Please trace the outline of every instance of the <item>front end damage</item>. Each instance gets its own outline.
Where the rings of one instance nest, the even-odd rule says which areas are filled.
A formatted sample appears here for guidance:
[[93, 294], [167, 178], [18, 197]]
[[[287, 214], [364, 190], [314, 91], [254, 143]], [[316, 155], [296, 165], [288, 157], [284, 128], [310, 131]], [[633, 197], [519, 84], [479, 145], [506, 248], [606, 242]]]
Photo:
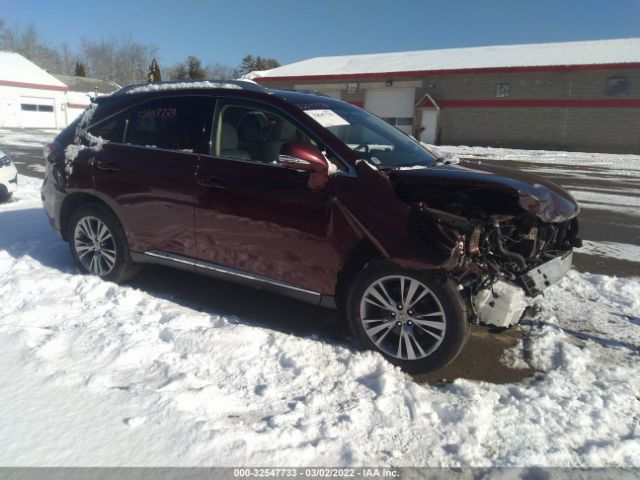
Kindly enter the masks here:
[[448, 243], [440, 242], [440, 248], [449, 248], [449, 256], [442, 268], [459, 286], [472, 313], [472, 321], [505, 328], [518, 322], [528, 303], [527, 297], [536, 297], [547, 287], [560, 280], [571, 266], [573, 248], [579, 245], [577, 216], [579, 209], [572, 197], [559, 187], [541, 178], [506, 169], [464, 162], [459, 165], [433, 167], [420, 170], [392, 172], [390, 177], [399, 197], [411, 206], [414, 228], [433, 239], [432, 231], [449, 239]]
[[465, 232], [466, 248], [459, 265], [451, 274], [468, 294], [472, 310], [479, 321], [501, 327], [507, 327], [518, 322], [527, 304], [526, 297], [536, 297], [547, 287], [559, 281], [571, 267], [573, 247], [577, 245], [577, 223], [575, 219], [557, 223], [545, 223], [527, 214], [515, 217], [493, 216], [488, 224], [475, 223], [469, 231]]

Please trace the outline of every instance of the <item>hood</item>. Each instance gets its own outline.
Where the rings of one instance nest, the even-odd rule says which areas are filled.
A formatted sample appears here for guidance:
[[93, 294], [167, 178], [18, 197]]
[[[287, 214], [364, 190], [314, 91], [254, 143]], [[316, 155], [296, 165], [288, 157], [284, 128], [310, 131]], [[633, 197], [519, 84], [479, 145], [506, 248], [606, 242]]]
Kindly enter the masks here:
[[513, 196], [520, 208], [545, 222], [562, 222], [577, 216], [579, 209], [578, 204], [568, 192], [554, 183], [539, 176], [511, 168], [464, 160], [456, 164], [419, 168], [395, 169], [390, 172], [390, 179], [394, 185], [400, 185], [403, 190], [420, 189], [431, 185], [440, 191], [471, 190], [478, 192], [494, 192]]

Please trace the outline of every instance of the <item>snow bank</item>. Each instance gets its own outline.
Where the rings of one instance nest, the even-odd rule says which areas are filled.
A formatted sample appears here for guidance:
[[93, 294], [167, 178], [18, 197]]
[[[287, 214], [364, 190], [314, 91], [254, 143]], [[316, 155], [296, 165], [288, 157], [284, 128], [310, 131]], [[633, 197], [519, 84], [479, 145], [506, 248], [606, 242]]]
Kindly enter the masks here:
[[542, 372], [523, 384], [499, 385], [464, 380], [433, 386], [419, 385], [375, 354], [352, 351], [347, 345], [319, 338], [294, 336], [212, 311], [200, 312], [131, 287], [120, 286], [75, 273], [66, 245], [53, 234], [39, 203], [38, 181], [20, 176], [20, 190], [12, 203], [0, 205], [0, 400], [0, 465], [376, 465], [487, 466], [491, 465], [640, 466], [640, 381], [637, 370], [640, 336], [640, 280], [573, 273], [536, 301], [537, 314], [525, 320], [526, 339], [506, 356], [513, 363], [532, 365]]

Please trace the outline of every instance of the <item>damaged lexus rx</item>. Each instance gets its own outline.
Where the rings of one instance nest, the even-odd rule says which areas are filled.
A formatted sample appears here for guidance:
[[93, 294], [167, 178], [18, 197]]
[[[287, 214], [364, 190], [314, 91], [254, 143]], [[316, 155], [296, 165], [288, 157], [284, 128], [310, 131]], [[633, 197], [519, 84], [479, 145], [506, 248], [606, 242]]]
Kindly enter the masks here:
[[227, 279], [341, 311], [360, 347], [377, 351], [410, 373], [435, 370], [451, 362], [463, 348], [472, 323], [507, 327], [518, 322], [528, 301], [561, 278], [571, 265], [572, 249], [579, 244], [576, 201], [562, 188], [540, 177], [507, 168], [441, 157], [374, 115], [354, 106], [319, 94], [265, 89], [249, 81], [172, 83], [131, 86], [99, 99], [73, 124], [62, 132], [47, 149], [47, 172], [41, 196], [53, 227], [68, 244], [78, 270], [120, 283], [131, 279], [143, 264], [160, 264]]

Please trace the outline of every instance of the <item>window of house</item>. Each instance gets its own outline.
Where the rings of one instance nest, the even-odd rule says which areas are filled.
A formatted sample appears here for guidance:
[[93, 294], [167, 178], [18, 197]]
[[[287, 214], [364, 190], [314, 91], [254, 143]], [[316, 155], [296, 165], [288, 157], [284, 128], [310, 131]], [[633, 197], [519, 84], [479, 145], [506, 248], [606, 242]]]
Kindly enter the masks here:
[[413, 118], [411, 117], [384, 117], [383, 120], [390, 124], [390, 125], [398, 127], [403, 126], [412, 126], [413, 124]]
[[504, 83], [502, 84], [497, 84], [496, 91], [496, 97], [508, 97], [510, 94], [510, 84]]
[[607, 82], [606, 95], [609, 96], [627, 96], [629, 93], [629, 78], [621, 76], [616, 76], [608, 78]]
[[21, 110], [24, 111], [30, 111], [49, 112], [53, 112], [53, 106], [51, 105], [29, 104], [24, 103], [22, 104], [21, 105]]

